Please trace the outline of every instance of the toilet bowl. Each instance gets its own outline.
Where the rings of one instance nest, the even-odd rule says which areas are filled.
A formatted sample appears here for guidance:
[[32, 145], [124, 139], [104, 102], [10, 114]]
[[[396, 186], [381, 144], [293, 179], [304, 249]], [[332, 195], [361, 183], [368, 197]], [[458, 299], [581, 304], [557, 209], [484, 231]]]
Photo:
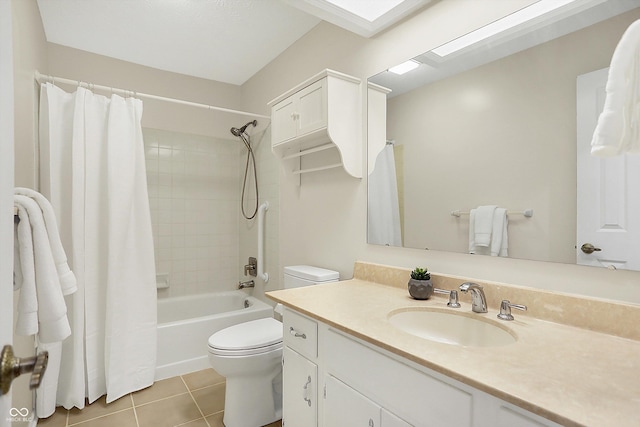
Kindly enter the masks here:
[[272, 318], [263, 318], [228, 327], [212, 335], [208, 340], [209, 360], [213, 369], [226, 378], [225, 405], [223, 421], [226, 427], [256, 427], [266, 425], [281, 419], [282, 407], [282, 364], [282, 323]]
[[[225, 405], [223, 422], [226, 427], [257, 427], [269, 424], [282, 418], [282, 342], [283, 332], [282, 323], [272, 318], [264, 318], [235, 325], [214, 333], [208, 340], [208, 355], [210, 364], [218, 373], [226, 378]], [[284, 289], [333, 282], [339, 279], [339, 272], [303, 265], [284, 268]]]

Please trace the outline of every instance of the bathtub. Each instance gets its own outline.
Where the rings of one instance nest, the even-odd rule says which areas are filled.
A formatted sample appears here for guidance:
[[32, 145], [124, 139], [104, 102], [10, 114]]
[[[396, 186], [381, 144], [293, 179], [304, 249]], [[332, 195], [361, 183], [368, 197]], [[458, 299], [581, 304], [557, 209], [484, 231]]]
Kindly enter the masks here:
[[222, 292], [170, 298], [158, 300], [158, 330], [156, 380], [163, 379], [191, 372], [209, 367], [207, 345], [208, 339], [213, 333], [232, 325], [261, 318], [272, 317], [273, 311], [271, 306], [241, 291], [234, 291]]

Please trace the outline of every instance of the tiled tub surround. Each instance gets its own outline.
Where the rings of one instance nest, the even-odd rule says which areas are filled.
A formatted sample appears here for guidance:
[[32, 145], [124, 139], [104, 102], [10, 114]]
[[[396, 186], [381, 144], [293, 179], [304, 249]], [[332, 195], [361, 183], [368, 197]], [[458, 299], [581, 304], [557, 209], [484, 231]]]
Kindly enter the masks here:
[[[423, 302], [410, 298], [406, 289], [410, 270], [362, 263], [357, 263], [353, 280], [320, 286], [276, 291], [268, 293], [271, 298], [293, 309], [402, 357], [565, 426], [637, 426], [640, 403], [640, 344], [637, 327], [640, 317], [640, 307], [537, 291], [533, 289], [476, 281], [484, 286], [489, 306], [488, 314], [472, 314], [496, 320], [500, 299], [509, 299], [515, 303], [528, 305], [529, 312], [514, 311], [515, 320], [504, 324], [517, 335], [517, 342], [507, 346], [488, 348], [454, 346], [417, 338], [394, 327], [388, 322], [388, 313], [403, 307], [438, 307], [446, 310], [471, 311], [469, 295], [460, 294], [462, 307], [458, 309], [446, 308], [447, 299], [437, 296]], [[454, 290], [467, 279], [431, 274], [435, 287]]]
[[230, 139], [223, 139], [152, 129], [144, 129], [147, 176], [154, 239], [157, 273], [168, 273], [170, 287], [159, 291], [159, 297], [190, 295], [208, 292], [232, 290], [238, 281], [239, 251], [239, 232], [240, 144]]

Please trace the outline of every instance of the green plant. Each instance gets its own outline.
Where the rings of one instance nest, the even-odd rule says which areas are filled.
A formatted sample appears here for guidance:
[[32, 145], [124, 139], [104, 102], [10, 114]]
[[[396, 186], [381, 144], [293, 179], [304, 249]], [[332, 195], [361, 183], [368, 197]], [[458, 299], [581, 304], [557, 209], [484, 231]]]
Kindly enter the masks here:
[[430, 278], [430, 273], [429, 273], [427, 268], [422, 268], [416, 267], [411, 273], [411, 278], [417, 280], [429, 280]]

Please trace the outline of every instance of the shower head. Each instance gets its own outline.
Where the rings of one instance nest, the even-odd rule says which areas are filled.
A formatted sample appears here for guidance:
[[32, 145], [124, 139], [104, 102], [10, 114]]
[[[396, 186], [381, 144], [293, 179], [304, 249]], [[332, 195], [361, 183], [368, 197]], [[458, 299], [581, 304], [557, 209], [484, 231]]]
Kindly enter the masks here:
[[257, 120], [254, 120], [247, 123], [243, 126], [240, 128], [231, 127], [230, 131], [234, 136], [239, 137], [244, 133], [249, 125], [256, 126], [257, 126]]

